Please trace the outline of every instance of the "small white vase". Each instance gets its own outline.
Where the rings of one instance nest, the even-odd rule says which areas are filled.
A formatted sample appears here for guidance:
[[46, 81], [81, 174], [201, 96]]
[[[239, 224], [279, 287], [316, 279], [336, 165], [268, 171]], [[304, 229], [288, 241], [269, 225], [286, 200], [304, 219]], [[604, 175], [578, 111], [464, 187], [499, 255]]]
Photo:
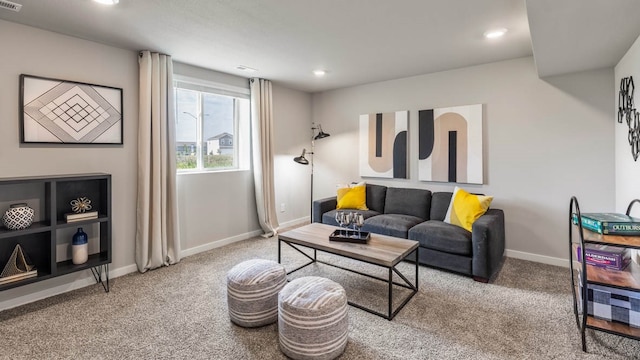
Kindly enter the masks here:
[[88, 243], [77, 245], [72, 245], [72, 261], [74, 265], [84, 264], [88, 259]]

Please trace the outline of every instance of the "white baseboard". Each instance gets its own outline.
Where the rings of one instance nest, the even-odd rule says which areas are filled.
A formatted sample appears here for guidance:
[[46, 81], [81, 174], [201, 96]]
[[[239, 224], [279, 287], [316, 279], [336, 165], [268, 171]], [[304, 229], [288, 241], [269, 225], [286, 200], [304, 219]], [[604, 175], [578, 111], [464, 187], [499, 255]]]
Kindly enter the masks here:
[[279, 227], [280, 229], [285, 228], [302, 225], [306, 223], [309, 223], [310, 220], [309, 217], [305, 217], [297, 219], [296, 219], [285, 222], [281, 224], [278, 225], [280, 225]]
[[[44, 299], [50, 297], [88, 286], [97, 285], [93, 275], [90, 275], [71, 282], [38, 291], [4, 301], [0, 302], [0, 311], [23, 305]], [[109, 275], [110, 279], [116, 278], [137, 271], [137, 267], [135, 264], [125, 266], [115, 269], [109, 271]], [[43, 283], [34, 283], [30, 286], [36, 286]]]
[[[0, 311], [23, 305], [67, 292], [88, 286], [95, 285], [95, 281], [92, 275], [77, 279], [77, 280], [57, 286], [30, 293], [0, 302]], [[223, 239], [181, 251], [181, 257], [185, 257], [193, 255], [240, 241], [248, 239], [262, 234], [263, 230], [258, 230]], [[512, 250], [507, 249], [504, 254], [508, 257], [536, 262], [564, 267], [569, 267], [569, 261], [565, 259]], [[133, 264], [114, 269], [110, 269], [109, 274], [111, 279], [126, 275], [137, 271], [137, 266]], [[281, 228], [302, 225], [310, 220], [306, 217], [289, 221], [280, 225]], [[35, 283], [30, 286], [35, 286], [42, 283]]]
[[[96, 284], [95, 279], [88, 273], [89, 275], [64, 284], [19, 296], [3, 301], [0, 300], [0, 311], [9, 309], [37, 301], [60, 294]], [[185, 257], [247, 239], [263, 234], [262, 230], [254, 231], [220, 240], [181, 251], [181, 257]], [[110, 269], [109, 273], [110, 279], [116, 278], [131, 273], [138, 271], [136, 264], [131, 264], [115, 269]], [[300, 219], [282, 225], [289, 226], [293, 226], [299, 223]], [[43, 286], [43, 282], [40, 282], [25, 286]], [[303, 222], [308, 219], [302, 219]], [[65, 276], [72, 276], [71, 274]]]
[[[240, 241], [246, 240], [253, 237], [259, 236], [263, 234], [262, 229], [253, 231], [238, 235], [223, 239], [218, 240], [181, 251], [181, 258], [193, 255], [227, 245]], [[279, 224], [279, 228], [284, 228], [301, 225], [309, 222], [309, 218], [307, 217], [291, 220], [281, 224]]]
[[569, 260], [566, 259], [547, 256], [524, 252], [506, 249], [505, 253], [507, 257], [525, 260], [547, 264], [552, 265], [564, 267], [568, 268], [570, 264], [569, 265]]
[[263, 230], [257, 230], [250, 232], [211, 242], [209, 243], [183, 250], [180, 252], [181, 258], [193, 255], [216, 248], [251, 238], [263, 234]]

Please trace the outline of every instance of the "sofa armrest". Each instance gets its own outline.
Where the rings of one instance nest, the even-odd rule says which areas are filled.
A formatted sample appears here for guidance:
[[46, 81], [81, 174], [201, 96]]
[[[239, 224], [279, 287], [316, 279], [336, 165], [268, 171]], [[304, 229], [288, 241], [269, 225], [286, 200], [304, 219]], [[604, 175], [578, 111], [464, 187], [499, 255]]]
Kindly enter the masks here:
[[333, 196], [335, 197], [330, 197], [313, 201], [313, 212], [312, 221], [315, 223], [322, 223], [322, 215], [326, 212], [336, 209], [337, 205], [337, 197]]
[[490, 209], [472, 224], [472, 275], [476, 278], [487, 281], [495, 274], [502, 262], [505, 246], [505, 236], [504, 213], [501, 209]]

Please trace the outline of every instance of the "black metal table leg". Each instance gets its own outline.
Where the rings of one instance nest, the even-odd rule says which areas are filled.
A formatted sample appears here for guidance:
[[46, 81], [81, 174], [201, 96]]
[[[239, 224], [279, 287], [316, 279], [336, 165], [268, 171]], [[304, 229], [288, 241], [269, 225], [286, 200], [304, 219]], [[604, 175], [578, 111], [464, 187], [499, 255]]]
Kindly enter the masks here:
[[[102, 265], [95, 267], [90, 268], [96, 282], [102, 284], [103, 288], [104, 288], [105, 292], [109, 292], [110, 288], [109, 287], [109, 264], [105, 264], [105, 265]], [[103, 267], [104, 266], [105, 271], [105, 280], [102, 279]]]
[[393, 282], [393, 273], [392, 268], [388, 268], [388, 287], [389, 285], [388, 294], [388, 315], [387, 320], [391, 320], [392, 319], [393, 311], [393, 300], [392, 296]]
[[418, 282], [419, 274], [418, 276], [419, 269], [418, 265], [419, 257], [419, 247], [417, 247], [415, 251], [416, 252], [415, 271], [415, 290], [418, 291], [419, 281]]
[[[294, 244], [288, 241], [283, 241], [288, 245], [309, 259], [310, 261], [298, 267], [287, 272], [288, 275], [316, 262], [324, 264], [361, 275], [388, 283], [388, 302], [387, 313], [382, 313], [350, 301], [347, 304], [370, 313], [384, 318], [391, 321], [397, 314], [409, 301], [418, 291], [418, 275], [419, 267], [416, 260], [415, 279], [415, 284], [413, 284], [398, 270], [393, 266], [390, 267], [382, 266], [388, 270], [388, 274], [386, 278], [376, 276], [326, 262], [321, 260], [317, 260], [317, 249], [298, 244]], [[393, 308], [393, 286], [396, 285], [411, 290], [411, 293], [399, 304], [395, 310]], [[296, 245], [312, 249], [314, 252], [313, 257], [299, 249]], [[393, 272], [397, 273], [404, 283], [396, 282], [393, 281]], [[281, 239], [278, 242], [278, 261], [281, 262]], [[381, 265], [364, 260], [359, 260], [363, 262], [379, 266]], [[418, 254], [418, 247], [411, 253], [415, 252], [417, 260]], [[335, 255], [343, 256], [339, 254], [331, 253]]]

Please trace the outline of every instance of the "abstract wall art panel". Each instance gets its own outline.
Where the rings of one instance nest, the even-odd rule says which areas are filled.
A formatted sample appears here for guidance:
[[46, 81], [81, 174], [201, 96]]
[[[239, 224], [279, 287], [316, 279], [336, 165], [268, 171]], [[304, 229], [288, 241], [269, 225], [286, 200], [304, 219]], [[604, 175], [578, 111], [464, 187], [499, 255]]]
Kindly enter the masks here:
[[420, 181], [454, 182], [459, 183], [483, 184], [482, 111], [482, 104], [470, 105], [436, 109], [420, 110], [418, 114], [419, 130], [419, 147], [418, 176]]
[[20, 78], [20, 101], [21, 143], [28, 143], [99, 144], [123, 144], [122, 89], [97, 85], [39, 77], [22, 74]]
[[408, 111], [398, 111], [396, 112], [366, 114], [360, 116], [360, 176], [365, 177], [400, 178], [408, 178], [407, 160], [408, 142], [407, 132], [408, 128]]

